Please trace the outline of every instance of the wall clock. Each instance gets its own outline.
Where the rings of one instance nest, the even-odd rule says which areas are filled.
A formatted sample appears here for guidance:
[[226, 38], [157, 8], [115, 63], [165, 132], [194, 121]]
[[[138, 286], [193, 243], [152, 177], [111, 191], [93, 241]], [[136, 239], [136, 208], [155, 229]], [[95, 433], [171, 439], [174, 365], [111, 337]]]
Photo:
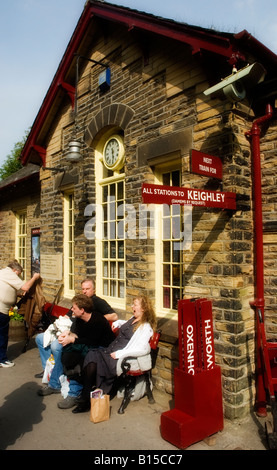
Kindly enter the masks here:
[[119, 135], [114, 135], [109, 138], [105, 144], [103, 152], [103, 162], [107, 169], [112, 170], [119, 170], [123, 167], [125, 158], [125, 152], [123, 138]]

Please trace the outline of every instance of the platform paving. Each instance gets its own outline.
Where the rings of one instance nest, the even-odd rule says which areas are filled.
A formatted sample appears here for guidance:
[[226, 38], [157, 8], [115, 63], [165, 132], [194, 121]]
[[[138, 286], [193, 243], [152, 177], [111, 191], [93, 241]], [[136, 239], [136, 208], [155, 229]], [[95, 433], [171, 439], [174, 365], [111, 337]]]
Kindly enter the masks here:
[[[119, 456], [127, 455], [128, 451], [137, 451], [143, 461], [148, 452], [158, 451], [158, 455], [183, 455], [187, 451], [227, 451], [242, 450], [251, 451], [268, 450], [267, 446], [264, 421], [253, 415], [239, 422], [225, 420], [224, 429], [208, 439], [194, 444], [182, 451], [161, 437], [160, 426], [161, 413], [170, 409], [173, 405], [171, 397], [154, 390], [156, 403], [150, 406], [146, 398], [130, 403], [125, 413], [121, 416], [117, 412], [121, 400], [115, 397], [111, 402], [111, 413], [109, 421], [96, 424], [90, 422], [89, 413], [73, 414], [71, 410], [62, 410], [56, 407], [61, 398], [60, 394], [43, 397], [38, 397], [37, 391], [41, 385], [41, 379], [37, 379], [33, 376], [42, 370], [38, 351], [33, 338], [25, 353], [21, 353], [25, 342], [10, 342], [8, 351], [10, 360], [15, 361], [15, 366], [8, 369], [0, 368], [0, 450], [26, 450], [30, 451], [39, 450], [87, 450], [94, 451], [95, 458], [111, 458], [113, 454]], [[122, 459], [122, 467], [126, 465]]]

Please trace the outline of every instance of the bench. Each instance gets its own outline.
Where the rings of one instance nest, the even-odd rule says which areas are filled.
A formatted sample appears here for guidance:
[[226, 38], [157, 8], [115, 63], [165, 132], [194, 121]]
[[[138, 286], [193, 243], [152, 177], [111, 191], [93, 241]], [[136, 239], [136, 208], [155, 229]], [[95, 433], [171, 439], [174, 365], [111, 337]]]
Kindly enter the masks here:
[[123, 414], [129, 403], [131, 399], [132, 393], [134, 389], [137, 377], [143, 377], [146, 385], [146, 394], [150, 404], [156, 403], [155, 402], [151, 388], [151, 384], [152, 370], [155, 366], [159, 349], [158, 346], [161, 334], [161, 330], [159, 330], [153, 334], [149, 342], [151, 350], [149, 354], [150, 354], [151, 358], [151, 368], [147, 370], [131, 370], [131, 360], [137, 359], [137, 357], [128, 356], [123, 359], [121, 364], [122, 372], [121, 378], [123, 382], [124, 394], [118, 413]]
[[59, 316], [63, 316], [67, 314], [70, 309], [65, 307], [64, 307], [54, 304], [46, 302], [44, 305], [43, 309], [46, 316], [49, 318], [49, 316], [52, 317], [58, 318]]

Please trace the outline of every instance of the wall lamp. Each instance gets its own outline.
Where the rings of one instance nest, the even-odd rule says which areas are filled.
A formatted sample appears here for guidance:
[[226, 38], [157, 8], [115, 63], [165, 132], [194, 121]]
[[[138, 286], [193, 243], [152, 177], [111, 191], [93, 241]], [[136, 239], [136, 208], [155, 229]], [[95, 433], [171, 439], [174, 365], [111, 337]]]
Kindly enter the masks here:
[[77, 123], [78, 111], [77, 94], [79, 78], [79, 63], [80, 59], [83, 59], [105, 68], [104, 72], [100, 74], [99, 79], [99, 86], [100, 90], [105, 91], [109, 88], [110, 84], [110, 70], [109, 65], [80, 55], [76, 54], [76, 66], [75, 89], [74, 116], [74, 130], [72, 138], [69, 143], [69, 149], [65, 157], [66, 161], [72, 163], [76, 163], [80, 161], [82, 157], [81, 148], [82, 150], [82, 141], [78, 140], [76, 136], [78, 128]]
[[203, 92], [207, 96], [212, 95], [221, 98], [227, 97], [229, 100], [234, 102], [242, 100], [246, 97], [247, 91], [252, 89], [256, 85], [262, 81], [263, 81], [266, 73], [266, 71], [262, 65], [258, 63], [254, 63], [247, 66], [238, 71], [234, 70], [234, 73], [225, 78], [215, 85], [208, 89]]

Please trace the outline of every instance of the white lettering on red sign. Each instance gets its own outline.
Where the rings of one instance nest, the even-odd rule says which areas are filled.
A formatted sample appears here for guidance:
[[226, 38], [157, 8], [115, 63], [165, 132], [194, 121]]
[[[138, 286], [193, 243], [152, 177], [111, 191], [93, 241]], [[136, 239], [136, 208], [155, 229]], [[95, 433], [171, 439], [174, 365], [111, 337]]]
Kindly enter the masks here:
[[187, 372], [190, 374], [194, 375], [195, 373], [194, 353], [194, 341], [193, 336], [194, 332], [193, 327], [192, 325], [188, 325], [187, 328], [187, 360], [188, 368]]
[[212, 369], [214, 364], [213, 361], [213, 352], [212, 333], [211, 320], [209, 319], [207, 320], [205, 320], [205, 328], [204, 326], [205, 334], [205, 344], [207, 363], [207, 369]]
[[225, 194], [221, 192], [212, 192], [202, 191], [192, 190], [188, 190], [187, 192], [187, 196], [189, 200], [194, 201], [203, 201], [220, 202], [224, 203], [225, 198]]

